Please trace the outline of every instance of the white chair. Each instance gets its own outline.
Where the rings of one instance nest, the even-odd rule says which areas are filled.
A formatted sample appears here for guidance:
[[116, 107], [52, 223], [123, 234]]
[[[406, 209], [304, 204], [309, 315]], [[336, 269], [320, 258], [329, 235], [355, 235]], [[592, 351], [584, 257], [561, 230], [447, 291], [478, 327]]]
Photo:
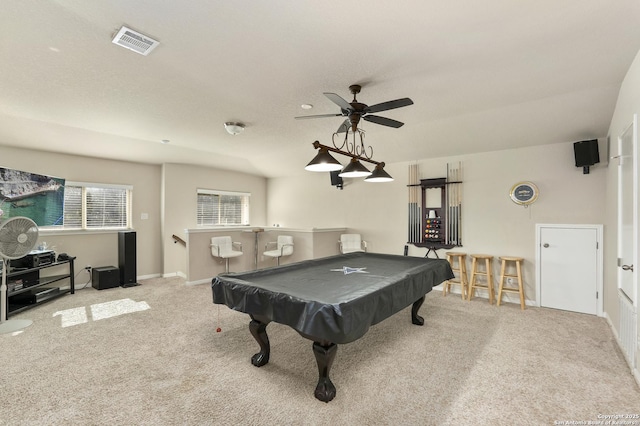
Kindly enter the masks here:
[[355, 252], [366, 252], [367, 246], [366, 241], [362, 240], [360, 234], [341, 234], [339, 243], [340, 251], [343, 254]]
[[[224, 236], [220, 237], [211, 237], [211, 251], [213, 256], [225, 259], [226, 268], [225, 269], [228, 274], [229, 271], [229, 258], [237, 257], [243, 255], [242, 248], [242, 244], [239, 242], [232, 242], [231, 236]], [[234, 245], [239, 247], [239, 251], [234, 249]]]
[[292, 255], [294, 247], [293, 241], [293, 237], [289, 236], [282, 235], [277, 237], [277, 242], [268, 242], [265, 246], [265, 250], [267, 250], [271, 244], [271, 246], [276, 246], [276, 248], [272, 250], [265, 251], [263, 254], [266, 256], [276, 258], [277, 262], [277, 265], [279, 265], [280, 257]]

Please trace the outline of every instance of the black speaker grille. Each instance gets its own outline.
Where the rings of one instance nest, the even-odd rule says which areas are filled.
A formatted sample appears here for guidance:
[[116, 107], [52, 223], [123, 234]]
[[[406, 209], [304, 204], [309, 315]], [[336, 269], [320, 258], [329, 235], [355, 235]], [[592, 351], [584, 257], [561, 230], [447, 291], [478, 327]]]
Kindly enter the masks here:
[[598, 143], [597, 138], [593, 140], [589, 140], [577, 142], [573, 143], [574, 147], [575, 165], [577, 167], [591, 166], [599, 162], [599, 156]]
[[120, 272], [120, 279], [122, 285], [132, 284], [136, 283], [137, 275], [136, 239], [136, 235], [135, 231], [120, 231], [118, 237], [118, 264]]

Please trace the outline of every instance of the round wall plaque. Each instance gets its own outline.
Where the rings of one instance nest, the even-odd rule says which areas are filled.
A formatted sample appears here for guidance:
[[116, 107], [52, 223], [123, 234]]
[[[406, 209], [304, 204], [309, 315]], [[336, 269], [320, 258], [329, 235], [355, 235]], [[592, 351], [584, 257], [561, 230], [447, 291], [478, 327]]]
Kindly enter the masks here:
[[514, 184], [510, 191], [510, 196], [511, 200], [517, 204], [526, 206], [535, 202], [538, 196], [539, 191], [535, 184], [531, 182], [521, 182]]

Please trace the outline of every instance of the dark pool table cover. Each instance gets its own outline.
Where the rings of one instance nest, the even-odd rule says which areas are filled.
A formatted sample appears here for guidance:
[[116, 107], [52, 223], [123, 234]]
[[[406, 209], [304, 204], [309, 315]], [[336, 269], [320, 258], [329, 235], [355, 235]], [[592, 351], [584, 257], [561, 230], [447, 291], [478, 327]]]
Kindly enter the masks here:
[[272, 321], [290, 326], [306, 337], [319, 341], [327, 341], [339, 344], [349, 343], [363, 336], [371, 326], [404, 309], [429, 292], [433, 287], [454, 276], [449, 263], [445, 260], [371, 253], [350, 253], [248, 272], [221, 274], [212, 280], [213, 301], [238, 311], [267, 318]]

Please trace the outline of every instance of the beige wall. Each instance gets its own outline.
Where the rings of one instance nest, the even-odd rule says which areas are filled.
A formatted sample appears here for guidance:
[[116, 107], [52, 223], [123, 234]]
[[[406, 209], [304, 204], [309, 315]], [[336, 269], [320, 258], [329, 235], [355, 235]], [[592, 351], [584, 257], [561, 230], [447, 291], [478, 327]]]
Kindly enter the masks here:
[[[196, 189], [201, 188], [251, 192], [250, 222], [264, 225], [266, 214], [266, 180], [261, 177], [207, 168], [174, 164], [167, 164], [162, 166], [106, 160], [102, 159], [0, 147], [0, 166], [60, 177], [70, 181], [133, 185], [132, 225], [137, 237], [137, 273], [138, 277], [179, 274], [186, 276], [186, 248], [173, 242], [172, 234], [186, 239], [185, 229], [196, 227]], [[47, 233], [43, 230], [40, 241], [45, 241], [57, 252], [65, 252], [76, 257], [76, 267], [78, 271], [85, 266], [118, 266], [117, 232], [105, 232]], [[79, 283], [89, 279], [88, 275], [78, 277]], [[142, 213], [147, 213], [148, 219], [141, 219]]]
[[[156, 275], [161, 271], [160, 240], [160, 186], [161, 170], [160, 166], [100, 159], [12, 148], [1, 146], [0, 151], [0, 166], [59, 177], [70, 181], [133, 185], [132, 226], [136, 232], [137, 252], [137, 276]], [[38, 242], [45, 241], [58, 253], [64, 252], [77, 257], [75, 264], [78, 271], [88, 265], [95, 267], [112, 265], [118, 267], [117, 232], [90, 232], [70, 234], [49, 234], [42, 232]], [[88, 276], [78, 276], [78, 283], [83, 283]], [[148, 213], [148, 219], [141, 220], [141, 213]]]
[[185, 229], [195, 229], [197, 225], [196, 209], [197, 203], [197, 188], [205, 189], [247, 192], [251, 193], [250, 208], [250, 223], [255, 226], [264, 226], [266, 218], [266, 205], [267, 201], [266, 179], [257, 176], [203, 167], [179, 164], [165, 164], [162, 169], [162, 202], [163, 218], [162, 241], [163, 275], [169, 275], [177, 273], [186, 277], [187, 273], [186, 248], [179, 244], [175, 244], [172, 235], [186, 239]]
[[[616, 233], [617, 215], [617, 167], [611, 166], [607, 172], [606, 187], [606, 214], [605, 229], [610, 231], [605, 233], [605, 242], [606, 246], [604, 263], [605, 283], [605, 311], [614, 327], [619, 331], [619, 323], [620, 319], [617, 295], [617, 237]], [[618, 155], [618, 137], [627, 127], [632, 122], [634, 114], [640, 114], [640, 54], [639, 52], [630, 68], [622, 84], [609, 130], [609, 136], [611, 150], [610, 155], [614, 156]], [[640, 365], [640, 353], [638, 351], [636, 365]], [[637, 281], [638, 274], [636, 271], [635, 276], [637, 289], [639, 285]], [[636, 266], [639, 259], [635, 258]], [[612, 165], [618, 164], [614, 161]], [[636, 234], [636, 239], [640, 238]]]
[[[524, 276], [527, 300], [535, 301], [535, 223], [602, 224], [605, 217], [605, 189], [607, 169], [606, 162], [591, 168], [591, 174], [585, 175], [574, 165], [573, 146], [570, 142], [520, 149], [418, 161], [422, 178], [446, 177], [446, 164], [463, 161], [463, 246], [457, 250], [469, 253], [520, 256], [525, 258]], [[269, 179], [268, 222], [285, 223], [289, 226], [307, 227], [344, 226], [362, 234], [368, 245], [369, 251], [396, 254], [402, 254], [407, 238], [408, 163], [387, 165], [386, 170], [395, 178], [395, 182], [375, 184], [356, 179], [347, 181], [343, 191], [331, 187], [326, 173], [308, 173], [295, 178]], [[536, 203], [527, 208], [514, 204], [508, 196], [513, 183], [526, 180], [534, 182], [540, 188], [540, 195]], [[427, 249], [410, 246], [409, 255], [423, 256]], [[500, 272], [496, 263], [493, 272]], [[291, 200], [295, 200], [295, 207], [291, 208]]]

